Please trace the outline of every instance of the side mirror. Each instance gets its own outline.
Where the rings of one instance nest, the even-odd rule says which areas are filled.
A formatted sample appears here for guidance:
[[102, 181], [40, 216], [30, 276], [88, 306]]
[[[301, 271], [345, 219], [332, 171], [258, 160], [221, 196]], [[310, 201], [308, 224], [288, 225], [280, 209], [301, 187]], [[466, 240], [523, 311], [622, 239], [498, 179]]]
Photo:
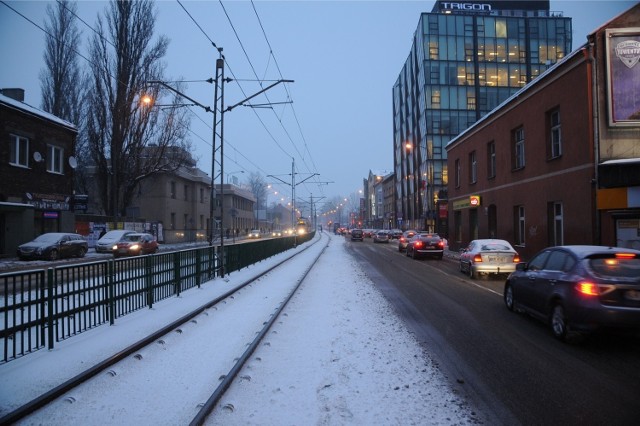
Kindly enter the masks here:
[[527, 263], [525, 262], [521, 262], [517, 264], [516, 265], [516, 270], [519, 271], [526, 271], [527, 269]]

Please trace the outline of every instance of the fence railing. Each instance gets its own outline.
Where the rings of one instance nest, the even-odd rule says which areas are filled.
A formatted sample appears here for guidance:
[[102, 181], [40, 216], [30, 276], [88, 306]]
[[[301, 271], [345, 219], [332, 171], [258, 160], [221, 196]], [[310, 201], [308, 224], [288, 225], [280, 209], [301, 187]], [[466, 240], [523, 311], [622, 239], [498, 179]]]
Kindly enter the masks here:
[[[221, 268], [219, 247], [205, 247], [137, 257], [115, 259], [36, 270], [0, 274], [0, 340], [3, 349], [2, 364], [43, 348], [53, 349], [55, 343], [106, 323], [113, 325], [118, 318], [143, 308], [152, 308], [155, 303], [195, 287], [218, 276]], [[302, 237], [289, 237], [257, 241], [247, 244], [224, 246], [225, 273], [230, 273], [289, 249], [294, 245], [312, 239], [313, 233]]]

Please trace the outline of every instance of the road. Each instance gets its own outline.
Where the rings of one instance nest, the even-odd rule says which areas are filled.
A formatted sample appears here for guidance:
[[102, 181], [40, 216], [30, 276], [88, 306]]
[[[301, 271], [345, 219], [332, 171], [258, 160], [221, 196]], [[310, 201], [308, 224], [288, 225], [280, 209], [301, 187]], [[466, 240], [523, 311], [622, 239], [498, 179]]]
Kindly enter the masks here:
[[468, 395], [495, 424], [551, 425], [637, 425], [640, 418], [640, 337], [596, 336], [569, 344], [555, 340], [547, 326], [527, 316], [508, 312], [502, 300], [503, 280], [497, 278], [473, 280], [459, 272], [457, 262], [452, 259], [441, 260], [427, 259], [417, 261], [398, 253], [396, 241], [386, 244], [375, 244], [366, 238], [364, 242], [348, 242], [349, 249], [363, 266], [368, 275], [407, 323], [420, 341], [451, 380], [462, 384]]

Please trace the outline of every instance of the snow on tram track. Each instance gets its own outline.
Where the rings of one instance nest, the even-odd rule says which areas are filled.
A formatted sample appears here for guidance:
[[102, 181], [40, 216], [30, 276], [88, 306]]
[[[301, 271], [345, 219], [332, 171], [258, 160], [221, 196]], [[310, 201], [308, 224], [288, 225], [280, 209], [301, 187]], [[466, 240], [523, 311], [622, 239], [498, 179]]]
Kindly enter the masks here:
[[[207, 304], [78, 375], [0, 420], [9, 420], [20, 424], [118, 424], [201, 424], [240, 370], [244, 362], [252, 353], [327, 246], [329, 238], [324, 237], [309, 245], [302, 251], [262, 273], [258, 277], [244, 282], [212, 304]], [[127, 408], [132, 406], [143, 408], [137, 411]], [[233, 324], [233, 330], [229, 330], [229, 324]]]

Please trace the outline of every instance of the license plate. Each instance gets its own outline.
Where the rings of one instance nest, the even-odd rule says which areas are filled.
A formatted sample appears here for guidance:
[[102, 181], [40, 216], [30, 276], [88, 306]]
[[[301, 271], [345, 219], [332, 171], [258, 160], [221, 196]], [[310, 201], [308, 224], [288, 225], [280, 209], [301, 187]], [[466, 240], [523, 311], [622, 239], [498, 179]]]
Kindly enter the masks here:
[[625, 297], [628, 299], [636, 301], [640, 301], [640, 291], [636, 290], [629, 290], [625, 293]]

